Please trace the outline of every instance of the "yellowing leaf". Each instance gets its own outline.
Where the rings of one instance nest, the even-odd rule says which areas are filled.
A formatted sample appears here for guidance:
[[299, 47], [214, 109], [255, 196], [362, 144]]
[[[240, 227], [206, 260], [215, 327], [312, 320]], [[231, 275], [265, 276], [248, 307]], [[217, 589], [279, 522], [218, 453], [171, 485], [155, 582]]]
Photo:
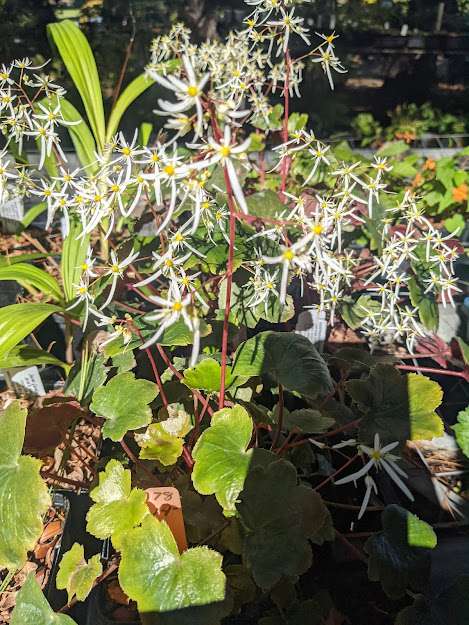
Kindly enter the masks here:
[[143, 490], [131, 487], [131, 472], [127, 470], [116, 460], [112, 459], [108, 462], [105, 471], [99, 474], [99, 485], [91, 491], [90, 496], [95, 503], [90, 509], [87, 515], [87, 531], [101, 539], [111, 537], [114, 548], [119, 549], [121, 536], [140, 523], [149, 512], [146, 503], [146, 494]]
[[75, 542], [71, 549], [64, 554], [61, 560], [56, 579], [56, 585], [59, 590], [66, 589], [69, 603], [76, 595], [77, 601], [84, 601], [92, 589], [94, 582], [102, 573], [102, 567], [99, 554], [94, 555], [88, 562], [85, 559], [83, 546]]
[[24, 439], [27, 410], [20, 407], [19, 402], [13, 402], [0, 415], [0, 568], [16, 569], [21, 567], [26, 560], [28, 551], [33, 549], [43, 530], [42, 516], [52, 504], [47, 488], [39, 474], [41, 462], [35, 458], [20, 455]]
[[136, 434], [135, 439], [141, 448], [140, 459], [156, 460], [167, 466], [173, 465], [182, 454], [184, 441], [184, 436], [189, 432], [192, 427], [190, 417], [185, 411], [183, 404], [168, 404], [167, 410], [169, 415], [168, 419], [157, 423], [151, 423], [144, 434]]
[[202, 433], [195, 446], [192, 454], [195, 463], [192, 475], [192, 479], [195, 489], [201, 494], [206, 495], [215, 494], [217, 500], [223, 508], [225, 516], [233, 516], [235, 512], [235, 504], [239, 494], [242, 490], [249, 466], [252, 450], [246, 450], [252, 435], [253, 424], [249, 415], [243, 407], [237, 405], [232, 408], [225, 408], [213, 414], [210, 427]]

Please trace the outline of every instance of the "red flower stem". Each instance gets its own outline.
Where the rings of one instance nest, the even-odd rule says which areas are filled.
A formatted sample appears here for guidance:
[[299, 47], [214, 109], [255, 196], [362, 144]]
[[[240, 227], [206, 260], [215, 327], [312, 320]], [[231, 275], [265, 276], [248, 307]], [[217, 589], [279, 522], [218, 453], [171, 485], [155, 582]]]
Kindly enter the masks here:
[[[168, 406], [168, 402], [158, 370], [154, 359], [150, 349], [146, 348], [144, 350], [151, 365], [155, 380], [158, 386], [160, 394], [164, 407], [167, 408]], [[143, 344], [144, 342], [143, 337], [139, 328], [135, 328], [136, 331]]]
[[422, 367], [406, 365], [396, 365], [396, 369], [397, 368], [404, 371], [410, 371], [427, 373], [431, 373], [444, 376], [457, 377], [467, 380], [467, 374], [462, 371], [448, 371], [443, 369], [439, 369], [426, 367]]
[[160, 483], [154, 474], [151, 473], [140, 459], [136, 457], [128, 446], [123, 439], [120, 442], [121, 447], [130, 460], [134, 463], [136, 467], [140, 467], [143, 471], [148, 477], [152, 483], [160, 484]]
[[356, 454], [352, 457], [331, 475], [329, 476], [313, 489], [316, 491], [320, 489], [331, 481], [339, 474], [349, 466], [358, 458], [358, 454]]

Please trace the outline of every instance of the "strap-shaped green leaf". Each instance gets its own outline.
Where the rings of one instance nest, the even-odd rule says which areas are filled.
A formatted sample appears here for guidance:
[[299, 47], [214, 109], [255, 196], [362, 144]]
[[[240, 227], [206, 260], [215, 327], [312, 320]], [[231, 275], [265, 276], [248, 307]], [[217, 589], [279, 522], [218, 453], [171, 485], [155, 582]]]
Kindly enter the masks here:
[[27, 336], [41, 323], [52, 314], [61, 311], [60, 307], [50, 304], [21, 303], [7, 306], [0, 309], [0, 357], [4, 357], [8, 352]]
[[27, 228], [38, 216], [47, 210], [47, 206], [46, 202], [41, 202], [28, 209], [21, 222], [23, 228]]
[[145, 73], [138, 76], [126, 87], [117, 100], [111, 112], [108, 122], [106, 136], [106, 142], [110, 142], [111, 138], [118, 130], [121, 119], [128, 108], [144, 91], [154, 84], [154, 81]]
[[61, 288], [56, 279], [50, 274], [34, 265], [26, 263], [19, 263], [13, 265], [0, 267], [0, 280], [11, 281], [16, 281], [22, 284], [27, 288], [30, 286], [49, 296], [56, 301], [61, 301], [63, 297]]
[[39, 474], [41, 461], [28, 456], [20, 456], [24, 440], [27, 411], [20, 406], [19, 402], [13, 402], [0, 415], [0, 439], [2, 443], [0, 450], [0, 568], [16, 569], [21, 567], [26, 560], [27, 552], [33, 548], [42, 531], [42, 516], [47, 510], [51, 503], [47, 488]]
[[86, 168], [88, 175], [95, 173], [97, 169], [96, 156], [96, 144], [92, 134], [88, 126], [77, 109], [66, 99], [61, 99], [60, 104], [63, 117], [66, 121], [79, 121], [81, 122], [67, 127], [81, 165]]
[[76, 625], [75, 621], [67, 615], [54, 613], [43, 594], [35, 577], [34, 573], [31, 573], [16, 597], [16, 605], [12, 614], [11, 625]]
[[51, 37], [82, 99], [87, 116], [99, 151], [103, 151], [105, 139], [105, 125], [104, 110], [99, 77], [94, 55], [85, 36], [76, 24], [68, 19], [58, 23], [52, 23], [47, 26], [49, 36]]
[[46, 351], [30, 347], [27, 345], [19, 345], [11, 349], [9, 353], [0, 358], [0, 369], [49, 364], [61, 367], [68, 373], [70, 366], [60, 360], [50, 353]]
[[82, 271], [82, 266], [86, 258], [89, 242], [89, 234], [81, 238], [82, 230], [82, 226], [80, 222], [71, 220], [69, 233], [64, 240], [61, 261], [61, 272], [65, 297], [66, 301], [69, 302], [75, 298], [75, 289], [74, 285], [78, 284]]

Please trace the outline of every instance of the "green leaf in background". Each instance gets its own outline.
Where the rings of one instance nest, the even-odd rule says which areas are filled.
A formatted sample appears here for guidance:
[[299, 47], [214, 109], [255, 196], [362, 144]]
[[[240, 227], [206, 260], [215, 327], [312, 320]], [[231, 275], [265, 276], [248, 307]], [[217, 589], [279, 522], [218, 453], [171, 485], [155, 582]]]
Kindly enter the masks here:
[[18, 345], [0, 358], [0, 369], [4, 369], [37, 365], [53, 365], [61, 367], [67, 372], [69, 370], [69, 366], [48, 352], [30, 347], [27, 345]]
[[70, 225], [70, 229], [66, 238], [64, 239], [61, 258], [61, 274], [66, 302], [70, 302], [76, 297], [75, 286], [78, 283], [83, 271], [82, 268], [86, 258], [89, 245], [89, 235], [82, 237], [83, 228], [81, 223], [77, 221], [71, 221]]
[[119, 569], [119, 582], [125, 593], [136, 602], [140, 613], [170, 612], [194, 606], [206, 606], [224, 600], [226, 580], [221, 568], [223, 556], [205, 546], [192, 548], [180, 554], [175, 540], [170, 529], [164, 521], [159, 521], [152, 516], [147, 516], [141, 526], [130, 531], [123, 537], [121, 553], [121, 563]]
[[242, 488], [248, 471], [252, 450], [246, 450], [252, 436], [253, 424], [251, 418], [245, 409], [239, 405], [232, 408], [225, 408], [214, 413], [211, 420], [211, 425], [200, 436], [193, 450], [193, 456], [195, 463], [192, 475], [192, 481], [196, 490], [201, 494], [206, 495], [215, 494], [217, 500], [223, 508], [225, 516], [231, 516], [235, 514], [235, 503]]
[[185, 410], [183, 404], [176, 403], [167, 405], [168, 418], [166, 420], [150, 424], [144, 434], [136, 434], [135, 439], [141, 448], [140, 459], [156, 460], [167, 466], [173, 465], [181, 455], [183, 451], [184, 437], [192, 428], [191, 420], [189, 415]]
[[56, 279], [50, 274], [34, 265], [25, 263], [17, 263], [12, 265], [0, 267], [0, 280], [11, 281], [16, 281], [23, 285], [27, 288], [31, 286], [36, 289], [55, 300], [59, 302], [63, 299], [62, 291]]
[[9, 256], [5, 255], [0, 256], [0, 267], [11, 265], [19, 263], [33, 261], [43, 259], [51, 255], [43, 253], [35, 252], [33, 253], [17, 254]]
[[42, 202], [33, 206], [27, 210], [21, 222], [23, 228], [25, 229], [32, 224], [33, 221], [40, 215], [47, 210], [47, 202]]
[[312, 561], [312, 553], [309, 541], [320, 545], [326, 540], [333, 540], [335, 536], [329, 511], [323, 502], [321, 496], [306, 485], [298, 485], [296, 469], [290, 462], [280, 459], [276, 455], [264, 450], [256, 450], [243, 490], [236, 505], [244, 530], [243, 553], [243, 562], [251, 572], [256, 583], [263, 589], [270, 589], [284, 577], [295, 578], [310, 568]]
[[27, 578], [21, 589], [16, 596], [16, 603], [11, 618], [10, 625], [76, 625], [75, 621], [67, 615], [54, 613], [46, 599], [35, 577], [33, 572]]
[[289, 412], [285, 415], [284, 422], [285, 429], [290, 430], [296, 429], [300, 432], [307, 433], [321, 433], [327, 431], [336, 421], [330, 417], [324, 416], [317, 410], [306, 408], [308, 409], [300, 409]]
[[383, 145], [378, 151], [378, 155], [381, 157], [394, 157], [399, 155], [407, 151], [410, 147], [403, 141], [394, 141], [392, 142], [388, 142]]
[[352, 329], [355, 330], [361, 326], [364, 319], [374, 313], [380, 310], [381, 306], [379, 302], [368, 295], [362, 295], [354, 302], [343, 302], [341, 306], [341, 315], [346, 324]]
[[81, 164], [86, 170], [89, 176], [97, 172], [97, 165], [96, 144], [92, 134], [88, 126], [77, 109], [66, 99], [60, 99], [61, 112], [65, 120], [72, 122], [80, 121], [80, 123], [66, 126], [72, 140], [77, 156]]
[[14, 401], [0, 415], [0, 568], [18, 569], [22, 567], [27, 558], [27, 552], [34, 547], [43, 530], [42, 516], [50, 506], [51, 502], [46, 485], [41, 478], [39, 472], [42, 464], [40, 460], [27, 456], [21, 456], [25, 433], [27, 410], [21, 407], [19, 402]]
[[[217, 392], [220, 390], [221, 376], [221, 366], [217, 360], [210, 358], [204, 358], [193, 367], [184, 371], [184, 377], [182, 382], [192, 389], [199, 389], [211, 392]], [[244, 377], [236, 377], [232, 375], [230, 366], [226, 366], [225, 388], [233, 388], [245, 383], [248, 378]]]
[[364, 415], [360, 425], [360, 438], [362, 442], [372, 443], [375, 433], [379, 433], [381, 441], [385, 443], [396, 441], [417, 440], [425, 440], [441, 436], [444, 430], [443, 423], [435, 411], [442, 402], [443, 392], [438, 383], [418, 374], [401, 375], [392, 365], [378, 364], [370, 370], [369, 378], [358, 380], [351, 380], [346, 383], [346, 389]]
[[97, 68], [93, 53], [85, 36], [74, 22], [67, 20], [48, 24], [47, 28], [48, 34], [56, 46], [61, 57], [81, 97], [99, 152], [103, 152], [105, 141], [105, 121], [100, 82]]
[[61, 311], [60, 307], [50, 304], [22, 303], [6, 306], [0, 309], [0, 358], [4, 357], [21, 341], [52, 314]]
[[118, 130], [121, 119], [124, 114], [131, 104], [146, 90], [151, 86], [155, 84], [154, 80], [149, 77], [146, 73], [143, 73], [138, 76], [126, 87], [117, 100], [111, 112], [108, 122], [106, 134], [106, 142], [109, 143], [114, 135]]
[[252, 377], [267, 374], [279, 384], [290, 390], [306, 395], [327, 394], [333, 390], [333, 384], [326, 363], [308, 339], [304, 336], [289, 332], [276, 332], [269, 331], [262, 332], [243, 343], [237, 349], [232, 370], [233, 375]]
[[146, 122], [142, 122], [139, 127], [138, 140], [138, 144], [142, 146], [147, 146], [150, 140], [151, 134], [153, 130], [153, 124]]
[[62, 557], [56, 579], [56, 585], [59, 590], [67, 589], [68, 603], [75, 597], [80, 601], [84, 601], [92, 590], [94, 582], [102, 573], [102, 567], [99, 554], [96, 554], [87, 561], [84, 556], [84, 547], [78, 543], [74, 543], [72, 547]]
[[455, 234], [461, 234], [465, 226], [465, 220], [462, 214], [455, 214], [448, 218], [443, 221], [444, 226], [449, 233], [457, 232]]
[[251, 195], [246, 199], [249, 210], [249, 214], [261, 217], [277, 218], [286, 211], [285, 203], [284, 205], [278, 197], [278, 194], [271, 190], [262, 190]]
[[107, 360], [106, 356], [99, 354], [93, 354], [91, 357], [85, 358], [82, 352], [82, 359], [74, 364], [67, 378], [64, 389], [65, 394], [75, 396], [81, 403], [89, 403], [95, 390], [103, 385], [106, 380], [109, 369], [105, 364]]
[[87, 515], [87, 531], [98, 538], [103, 539], [111, 537], [114, 548], [119, 549], [123, 536], [142, 521], [149, 512], [146, 503], [146, 494], [143, 490], [131, 487], [131, 472], [123, 467], [119, 461], [111, 459], [106, 466], [105, 471], [99, 473], [99, 484], [91, 491], [90, 496], [95, 503], [90, 509]]
[[430, 572], [430, 550], [436, 546], [436, 536], [431, 526], [398, 505], [389, 505], [382, 514], [382, 521], [383, 531], [369, 538], [365, 544], [365, 551], [369, 554], [368, 567], [369, 580], [381, 582], [384, 592], [390, 597], [396, 599], [404, 595], [407, 588], [418, 591], [424, 589], [428, 580]]
[[102, 432], [104, 438], [110, 438], [115, 441], [121, 440], [128, 430], [133, 430], [149, 425], [152, 415], [149, 405], [157, 396], [157, 386], [152, 382], [142, 379], [135, 379], [135, 375], [130, 372], [125, 372], [114, 377], [104, 386], [95, 390], [90, 408], [96, 415], [106, 419]]
[[117, 368], [117, 373], [123, 373], [132, 370], [136, 366], [136, 362], [133, 351], [129, 350], [128, 351], [118, 354], [112, 358], [112, 366]]
[[467, 408], [459, 412], [457, 416], [457, 423], [452, 427], [456, 434], [456, 439], [458, 444], [465, 456], [469, 458], [469, 406]]
[[415, 278], [411, 278], [408, 283], [410, 299], [413, 306], [418, 308], [419, 316], [421, 322], [427, 330], [435, 332], [438, 330], [439, 322], [439, 314], [438, 307], [434, 295], [429, 293], [425, 293], [425, 289], [420, 286]]
[[461, 353], [463, 360], [465, 365], [469, 365], [469, 346], [462, 338], [458, 337], [456, 337]]

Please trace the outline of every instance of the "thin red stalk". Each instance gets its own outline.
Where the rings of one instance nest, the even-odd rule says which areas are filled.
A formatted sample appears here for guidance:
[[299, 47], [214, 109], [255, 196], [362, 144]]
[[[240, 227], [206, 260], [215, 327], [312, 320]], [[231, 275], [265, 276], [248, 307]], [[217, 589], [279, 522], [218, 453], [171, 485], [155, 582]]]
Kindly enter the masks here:
[[136, 457], [128, 446], [123, 439], [120, 442], [121, 447], [130, 460], [137, 466], [141, 467], [141, 468], [153, 483], [159, 484], [159, 482], [155, 475], [150, 472], [140, 459]]
[[406, 371], [410, 371], [427, 373], [431, 373], [444, 376], [457, 377], [467, 380], [467, 374], [463, 371], [450, 371], [442, 369], [405, 365], [396, 365], [396, 368]]
[[[150, 349], [145, 347], [145, 352], [150, 362], [155, 379], [156, 383], [157, 383], [162, 401], [165, 408], [169, 407], [168, 406], [168, 401], [164, 391], [163, 384], [160, 377], [156, 364]], [[135, 328], [136, 331], [143, 344], [144, 342], [143, 337], [139, 328]]]
[[[174, 366], [171, 362], [163, 347], [158, 343], [156, 346], [163, 360], [173, 373], [179, 380], [182, 380], [183, 376]], [[200, 392], [193, 388], [192, 392], [203, 402], [205, 402], [205, 398]], [[208, 404], [207, 411], [209, 415], [213, 415], [213, 410]]]
[[361, 422], [361, 418], [359, 418], [344, 425], [332, 431], [319, 435], [318, 438], [322, 438], [331, 437], [342, 432], [358, 427], [359, 423]]
[[324, 480], [317, 486], [313, 489], [316, 490], [316, 491], [320, 489], [324, 486], [331, 481], [346, 468], [350, 465], [358, 458], [358, 454], [356, 454], [352, 457], [331, 475], [329, 476]]

